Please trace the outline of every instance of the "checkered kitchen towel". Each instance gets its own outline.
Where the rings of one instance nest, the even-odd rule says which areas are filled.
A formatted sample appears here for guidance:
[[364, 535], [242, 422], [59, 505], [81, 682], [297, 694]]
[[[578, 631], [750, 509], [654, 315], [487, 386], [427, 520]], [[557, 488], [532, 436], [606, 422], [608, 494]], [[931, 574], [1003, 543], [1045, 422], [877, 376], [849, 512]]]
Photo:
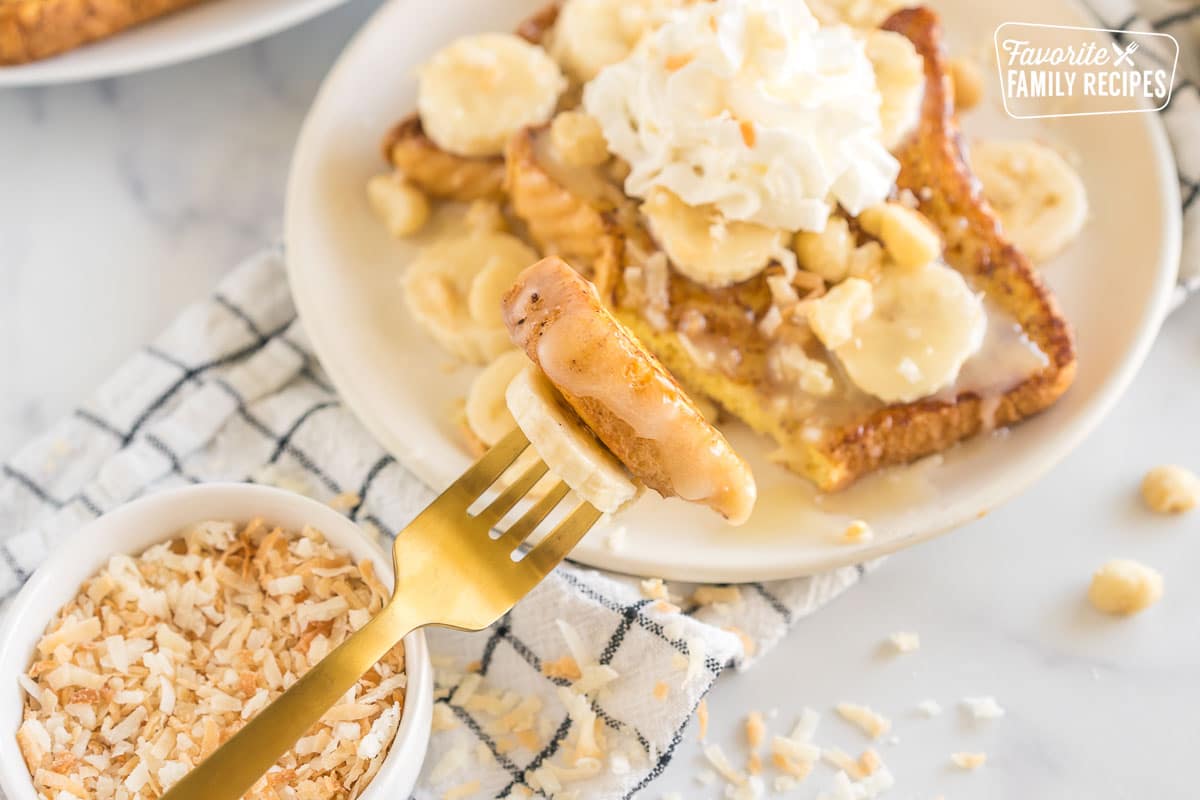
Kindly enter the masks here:
[[[351, 498], [347, 514], [373, 532], [400, 530], [432, 497], [432, 492], [378, 446], [339, 401], [310, 350], [292, 307], [279, 250], [258, 256], [231, 273], [210, 300], [186, 311], [160, 339], [130, 360], [81, 408], [0, 468], [0, 598], [11, 596], [57, 542], [94, 517], [151, 490], [204, 481], [255, 480], [284, 485], [322, 499]], [[726, 666], [748, 664], [782, 637], [791, 623], [812, 612], [857, 581], [863, 571], [852, 567], [805, 579], [707, 590], [709, 602], [678, 612], [645, 594], [636, 581], [566, 564], [491, 630], [476, 635], [434, 630], [429, 637], [440, 677], [434, 739], [417, 797], [429, 800], [470, 779], [481, 782], [476, 797], [520, 797], [572, 775], [560, 771], [598, 719], [610, 758], [599, 774], [566, 783], [580, 798], [630, 798], [664, 770], [697, 704]], [[1185, 244], [1180, 296], [1200, 286], [1200, 103], [1195, 84], [1181, 77], [1163, 117], [1175, 144], [1185, 212]], [[1156, 29], [1172, 32], [1184, 43], [1184, 68], [1200, 69], [1200, 49], [1186, 44], [1200, 39], [1200, 5], [1155, 9]], [[585, 700], [573, 693], [562, 659], [569, 654], [580, 664], [609, 666], [619, 677]], [[520, 701], [533, 720], [530, 733], [513, 742], [497, 736], [495, 711]], [[1096, 3], [1106, 27], [1146, 30], [1152, 27], [1119, 0]], [[595, 666], [583, 681], [612, 675]]]
[[[0, 487], [0, 597], [12, 594], [55, 544], [88, 521], [148, 491], [206, 481], [254, 480], [274, 483], [325, 500], [349, 497], [347, 514], [373, 532], [400, 530], [434, 495], [374, 441], [339, 400], [310, 351], [292, 305], [279, 250], [256, 257], [230, 274], [210, 300], [189, 309], [152, 345], [129, 360], [82, 407], [1, 467]], [[476, 635], [434, 630], [429, 637], [439, 673], [438, 728], [418, 798], [433, 798], [471, 778], [482, 782], [477, 797], [518, 797], [534, 783], [550, 788], [582, 733], [601, 720], [607, 750], [621, 755], [598, 776], [572, 786], [589, 798], [630, 796], [664, 769], [688, 719], [719, 673], [734, 662], [746, 662], [782, 636], [790, 623], [821, 606], [857, 580], [861, 570], [848, 568], [814, 578], [717, 590], [705, 605], [680, 612], [644, 592], [636, 581], [565, 564], [491, 630]], [[506, 693], [535, 710], [532, 730], [512, 746], [495, 735], [496, 717], [483, 701]], [[619, 677], [580, 707], [562, 660], [570, 654], [577, 664], [608, 665]], [[586, 681], [612, 674], [597, 668]]]
[[[1129, 0], [1086, 0], [1102, 27], [1120, 31], [1156, 32], [1171, 34], [1179, 43], [1179, 62], [1169, 103], [1159, 113], [1174, 150], [1183, 210], [1183, 237], [1179, 287], [1174, 298], [1176, 306], [1189, 294], [1200, 290], [1200, 84], [1200, 4], [1192, 0], [1144, 0], [1134, 3]], [[1146, 42], [1143, 36], [1141, 53], [1170, 69], [1170, 59], [1167, 52]], [[1125, 36], [1114, 34], [1118, 42], [1125, 43]]]

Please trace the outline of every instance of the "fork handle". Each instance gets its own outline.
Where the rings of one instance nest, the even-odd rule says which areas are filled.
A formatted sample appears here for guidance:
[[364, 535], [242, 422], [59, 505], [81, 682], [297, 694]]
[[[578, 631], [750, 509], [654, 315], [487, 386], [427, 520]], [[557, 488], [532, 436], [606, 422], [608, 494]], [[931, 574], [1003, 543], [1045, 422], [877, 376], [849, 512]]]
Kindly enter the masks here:
[[421, 625], [403, 604], [394, 601], [388, 603], [377, 615], [309, 670], [278, 698], [263, 709], [247, 724], [163, 795], [161, 800], [238, 800], [288, 750], [377, 662], [408, 633]]

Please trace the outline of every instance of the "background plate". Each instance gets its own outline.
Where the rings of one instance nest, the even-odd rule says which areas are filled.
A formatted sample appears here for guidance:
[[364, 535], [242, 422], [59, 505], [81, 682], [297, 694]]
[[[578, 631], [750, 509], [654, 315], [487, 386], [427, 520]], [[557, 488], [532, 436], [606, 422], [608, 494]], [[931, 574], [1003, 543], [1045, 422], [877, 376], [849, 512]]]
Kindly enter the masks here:
[[[1011, 120], [1000, 109], [995, 73], [987, 70], [988, 98], [966, 121], [968, 135], [1039, 137], [1060, 147], [1074, 159], [1088, 188], [1092, 215], [1081, 237], [1067, 253], [1043, 269], [1078, 333], [1079, 372], [1072, 390], [1050, 411], [1014, 429], [981, 439], [923, 463], [878, 475], [835, 497], [817, 498], [804, 480], [766, 462], [769, 444], [746, 430], [729, 425], [728, 436], [753, 465], [761, 489], [758, 507], [746, 527], [729, 528], [713, 513], [649, 494], [607, 527], [595, 529], [573, 553], [573, 559], [598, 567], [675, 579], [741, 581], [791, 577], [875, 558], [970, 521], [1017, 494], [1066, 455], [1111, 407], [1145, 355], [1162, 319], [1178, 264], [1180, 227], [1174, 166], [1160, 122], [1154, 114], [1036, 121]], [[407, 315], [397, 281], [414, 248], [389, 238], [367, 208], [364, 187], [367, 177], [384, 169], [378, 145], [387, 128], [415, 107], [415, 67], [455, 36], [474, 31], [509, 30], [543, 0], [458, 0], [452, 15], [436, 0], [395, 0], [381, 9], [354, 39], [329, 75], [304, 125], [291, 166], [285, 225], [291, 283], [297, 306], [318, 354], [348, 405], [399, 460], [436, 490], [447, 485], [471, 462], [454, 422], [453, 404], [464, 395], [476, 368], [445, 369], [449, 361]], [[1075, 6], [1062, 0], [1007, 0], [1002, 4], [934, 3], [944, 18], [953, 50], [963, 54], [988, 53], [996, 24], [1012, 20], [1087, 25], [1090, 20]], [[851, 518], [866, 518], [876, 533], [870, 544], [849, 547], [836, 539]], [[623, 547], [608, 547], [608, 534], [616, 524], [626, 528]]]
[[52, 58], [24, 65], [0, 67], [0, 86], [26, 86], [98, 79], [149, 69], [200, 57], [265, 37], [304, 21], [346, 1], [342, 0], [211, 0], [195, 7], [182, 10], [121, 33], [115, 36]]

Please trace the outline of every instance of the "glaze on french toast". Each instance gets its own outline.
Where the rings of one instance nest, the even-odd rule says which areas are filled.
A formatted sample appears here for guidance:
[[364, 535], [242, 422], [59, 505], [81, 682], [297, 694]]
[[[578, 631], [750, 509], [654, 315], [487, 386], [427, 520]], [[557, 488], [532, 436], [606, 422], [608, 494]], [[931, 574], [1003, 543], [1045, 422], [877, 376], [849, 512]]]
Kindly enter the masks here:
[[757, 494], [751, 469], [707, 420], [669, 372], [605, 307], [594, 287], [562, 259], [551, 256], [525, 269], [502, 301], [504, 320], [512, 339], [544, 373], [597, 438], [644, 484], [665, 497], [675, 496], [708, 505], [736, 525], [745, 522], [753, 508]]

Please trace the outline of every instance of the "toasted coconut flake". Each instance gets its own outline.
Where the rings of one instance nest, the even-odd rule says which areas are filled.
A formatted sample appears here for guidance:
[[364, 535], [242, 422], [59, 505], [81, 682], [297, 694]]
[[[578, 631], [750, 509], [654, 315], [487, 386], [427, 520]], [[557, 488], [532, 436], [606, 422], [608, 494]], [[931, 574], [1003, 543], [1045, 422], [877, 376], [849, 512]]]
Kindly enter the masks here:
[[836, 706], [836, 710], [842, 718], [853, 724], [873, 739], [880, 739], [890, 730], [891, 724], [889, 720], [868, 707], [849, 703], [841, 703]]
[[703, 638], [697, 636], [687, 638], [688, 656], [689, 661], [684, 682], [690, 682], [701, 675], [706, 668], [707, 644]]
[[925, 716], [931, 718], [942, 714], [942, 707], [938, 702], [932, 699], [927, 699], [920, 702], [917, 707], [920, 712]]
[[726, 781], [730, 784], [736, 786], [744, 785], [747, 781], [747, 776], [741, 773], [734, 768], [726, 755], [719, 745], [713, 744], [704, 747], [703, 752], [705, 757], [714, 770]]
[[570, 653], [581, 668], [585, 665], [592, 663], [593, 659], [585, 646], [582, 638], [576, 629], [564, 619], [559, 618], [555, 620]]
[[698, 605], [711, 605], [717, 603], [722, 603], [730, 605], [739, 605], [742, 601], [740, 589], [736, 586], [710, 586], [706, 585], [696, 588], [691, 597], [691, 602]]
[[988, 696], [981, 697], [966, 697], [961, 701], [965, 709], [977, 720], [984, 720], [997, 719], [1005, 715], [1005, 711], [997, 702], [994, 697]]
[[[360, 566], [328, 545], [318, 531], [291, 533], [254, 521], [239, 530], [233, 523], [206, 523], [192, 527], [172, 542], [152, 547], [138, 557], [114, 556], [55, 617], [38, 646], [38, 659], [21, 678], [25, 715], [16, 737], [40, 797], [48, 799], [145, 800], [156, 798], [355, 629], [350, 616], [359, 609], [358, 627], [383, 605], [387, 595], [367, 562]], [[405, 695], [404, 650], [398, 645], [246, 795], [253, 800], [350, 800], [359, 795], [378, 770], [394, 737]]]
[[574, 658], [569, 655], [566, 655], [556, 660], [542, 662], [542, 673], [548, 677], [565, 679], [574, 681], [582, 677], [582, 672], [578, 664]]
[[669, 596], [666, 584], [661, 578], [651, 578], [640, 581], [641, 592], [644, 597], [655, 600], [669, 600]]
[[766, 727], [763, 715], [760, 711], [752, 711], [747, 716], [744, 725], [747, 742], [751, 748], [757, 748], [761, 746], [765, 739], [766, 733]]
[[976, 753], [956, 752], [951, 755], [951, 760], [954, 765], [961, 769], [970, 771], [975, 770], [985, 765], [987, 760], [987, 754], [980, 752]]
[[480, 791], [481, 785], [479, 780], [475, 779], [448, 789], [443, 795], [443, 800], [460, 800], [471, 796]]

